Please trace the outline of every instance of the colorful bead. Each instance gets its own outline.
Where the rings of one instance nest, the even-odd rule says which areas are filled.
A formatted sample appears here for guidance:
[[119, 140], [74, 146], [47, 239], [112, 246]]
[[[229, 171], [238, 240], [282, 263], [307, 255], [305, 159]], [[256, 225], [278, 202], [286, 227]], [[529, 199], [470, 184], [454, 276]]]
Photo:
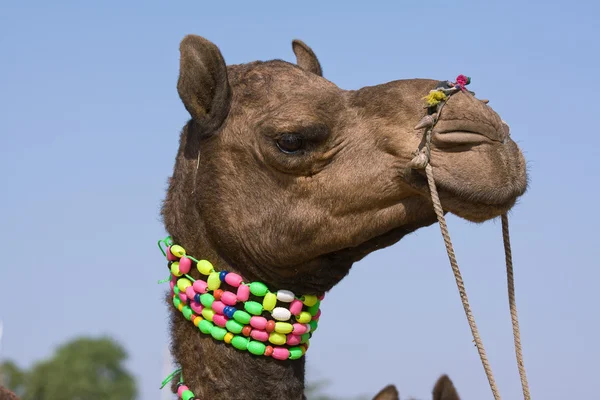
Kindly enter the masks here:
[[219, 340], [223, 340], [225, 335], [226, 335], [227, 331], [225, 328], [214, 326], [211, 330], [211, 335], [214, 339]]
[[275, 329], [275, 322], [272, 320], [268, 320], [266, 324], [265, 329], [269, 333], [274, 331]]
[[229, 332], [224, 336], [224, 342], [228, 344], [232, 342], [231, 341], [235, 335], [233, 333]]
[[179, 262], [173, 262], [171, 265], [170, 269], [171, 273], [175, 276], [181, 276], [184, 274], [180, 271], [179, 266]]
[[186, 306], [183, 307], [182, 312], [184, 316], [187, 320], [190, 320], [193, 313], [191, 307], [186, 305]]
[[194, 301], [197, 303], [201, 304], [200, 296], [201, 296], [200, 294], [196, 293], [193, 298], [193, 302]]
[[265, 351], [266, 347], [266, 345], [258, 341], [250, 341], [248, 344], [247, 349], [251, 354], [258, 355], [263, 355]]
[[287, 303], [291, 303], [295, 298], [295, 297], [294, 293], [288, 290], [278, 290], [276, 296], [279, 301]]
[[182, 393], [181, 398], [183, 400], [193, 400], [194, 396], [193, 392], [189, 390], [187, 390]]
[[310, 307], [314, 305], [318, 300], [316, 296], [312, 295], [304, 295], [302, 298], [303, 303], [307, 306]]
[[200, 301], [203, 306], [207, 307], [211, 307], [212, 304], [215, 300], [214, 296], [209, 293], [205, 293], [205, 294], [200, 295]]
[[204, 307], [201, 304], [194, 300], [190, 302], [190, 306], [193, 311], [198, 314], [202, 314], [201, 313]]
[[244, 302], [248, 300], [249, 299], [250, 291], [249, 286], [243, 284], [239, 286], [236, 295], [237, 293], [237, 298], [239, 302]]
[[305, 325], [303, 324], [298, 323], [294, 323], [293, 325], [293, 329], [292, 333], [296, 335], [301, 335], [305, 333], [306, 333], [307, 329]]
[[303, 312], [296, 316], [296, 321], [300, 323], [308, 323], [311, 321], [312, 317], [310, 313], [305, 311], [303, 311]]
[[242, 281], [243, 281], [242, 277], [238, 274], [234, 273], [228, 273], [225, 277], [225, 282], [231, 286], [234, 287], [239, 287]]
[[211, 272], [207, 280], [208, 288], [210, 290], [215, 290], [219, 288], [220, 287], [221, 281], [219, 278], [219, 273], [217, 272]]
[[212, 320], [214, 324], [220, 327], [226, 327], [226, 323], [228, 322], [227, 318], [223, 315], [218, 314], [214, 314]]
[[221, 300], [221, 297], [224, 291], [222, 289], [218, 289], [214, 291], [213, 294], [216, 300]]
[[224, 291], [221, 297], [221, 301], [227, 305], [232, 306], [236, 305], [237, 303], [237, 295], [229, 291]]
[[188, 274], [190, 272], [192, 265], [192, 261], [190, 258], [186, 257], [182, 257], [179, 262], [179, 268], [180, 272], [184, 274]]
[[286, 321], [290, 319], [291, 315], [290, 311], [288, 309], [281, 307], [277, 307], [273, 309], [272, 314], [273, 318], [279, 321]]
[[181, 303], [181, 301], [176, 295], [173, 299], [173, 304], [177, 309]]
[[185, 391], [189, 390], [188, 386], [182, 385], [178, 387], [177, 393], [179, 397], [182, 397], [182, 393]]
[[267, 356], [272, 356], [273, 352], [274, 352], [274, 348], [272, 346], [268, 345], [265, 347], [265, 351], [264, 355]]
[[289, 359], [294, 360], [299, 358], [303, 356], [303, 352], [301, 348], [299, 347], [292, 347], [290, 348], [289, 349]]
[[197, 315], [196, 315], [191, 319], [193, 320], [193, 324], [197, 327], [198, 327], [200, 322], [204, 319], [203, 318]]
[[179, 297], [182, 302], [185, 303], [187, 302], [187, 295], [186, 297], [185, 293], [179, 293], [178, 297]]
[[319, 310], [315, 316], [314, 315], [313, 320], [318, 320], [320, 318], [321, 314], [321, 310]]
[[263, 330], [262, 330], [255, 329], [251, 331], [250, 336], [254, 339], [262, 342], [266, 342], [269, 338], [269, 333]]
[[274, 309], [277, 301], [277, 298], [275, 294], [268, 292], [270, 293], [265, 294], [263, 301], [263, 308], [268, 311], [270, 311]]
[[213, 321], [213, 318], [215, 314], [214, 312], [215, 311], [210, 308], [207, 307], [203, 309], [201, 315], [207, 320], [211, 322]]
[[229, 318], [231, 319], [237, 311], [238, 310], [234, 307], [230, 306], [226, 306], [223, 311], [223, 314]]
[[213, 264], [206, 260], [199, 260], [196, 266], [199, 272], [204, 275], [209, 275], [214, 269]]
[[224, 314], [224, 310], [225, 306], [221, 301], [217, 300], [216, 300], [212, 302], [211, 307], [217, 314]]
[[286, 336], [282, 334], [275, 332], [271, 332], [269, 335], [269, 342], [270, 342], [276, 345], [282, 345], [286, 343]]
[[241, 310], [237, 310], [233, 315], [233, 318], [237, 321], [245, 325], [251, 322], [251, 316], [250, 314], [246, 312]]
[[250, 324], [253, 328], [258, 329], [264, 330], [266, 326], [267, 322], [266, 318], [259, 316], [252, 316], [250, 320]]
[[219, 274], [219, 278], [221, 282], [224, 282], [225, 280], [225, 278], [228, 273], [227, 271], [220, 271]]
[[170, 247], [168, 247], [167, 250], [167, 260], [170, 261], [177, 261], [178, 259], [179, 258], [174, 255], [173, 255], [170, 249]]
[[178, 306], [177, 308], [179, 311], [183, 311], [184, 304], [182, 301]]
[[185, 278], [179, 278], [177, 282], [177, 287], [181, 290], [179, 291], [185, 292], [186, 289], [192, 285], [191, 281], [189, 279]]
[[302, 311], [303, 307], [303, 303], [299, 300], [296, 299], [292, 301], [289, 308], [292, 315], [297, 315]]
[[187, 298], [191, 300], [195, 298], [196, 293], [191, 285], [185, 289], [185, 293], [187, 297]]
[[286, 334], [292, 332], [293, 328], [292, 324], [285, 322], [276, 322], [275, 325], [275, 329], [274, 327], [275, 332]]
[[173, 245], [169, 247], [169, 249], [172, 255], [179, 258], [183, 257], [186, 254], [184, 248], [178, 245]]
[[259, 303], [254, 301], [248, 301], [244, 303], [244, 307], [247, 312], [254, 315], [258, 315], [262, 314], [263, 310], [263, 306]]
[[236, 335], [232, 340], [232, 345], [236, 348], [240, 350], [247, 350], [248, 345], [250, 341], [248, 338], [242, 336]]
[[287, 336], [286, 344], [292, 346], [293, 346], [297, 345], [301, 343], [301, 336], [300, 336], [292, 334]]
[[233, 320], [230, 320], [226, 321], [226, 327], [228, 331], [236, 334], [241, 333], [244, 327], [244, 325], [232, 319]]
[[309, 330], [312, 332], [313, 332], [317, 329], [318, 325], [318, 322], [314, 320], [313, 320], [311, 321], [310, 321], [309, 325], [311, 329]]
[[260, 297], [264, 296], [268, 291], [268, 289], [266, 285], [260, 282], [253, 282], [249, 284], [250, 290], [250, 292], [254, 295]]
[[244, 328], [242, 330], [242, 334], [247, 337], [251, 335], [252, 329], [250, 326], [244, 326]]
[[214, 324], [212, 322], [205, 319], [204, 319], [199, 322], [198, 327], [202, 333], [206, 334], [210, 334], [212, 329], [214, 326]]
[[319, 312], [320, 302], [320, 301], [317, 301], [314, 305], [309, 307], [308, 310], [308, 312], [312, 315], [310, 316], [314, 316]]
[[204, 281], [200, 280], [196, 280], [193, 284], [192, 286], [195, 292], [198, 293], [202, 294], [207, 292], [207, 283]]
[[175, 286], [173, 290], [174, 294], [178, 295], [180, 292], [179, 288], [176, 286]]
[[289, 353], [288, 349], [281, 347], [275, 347], [272, 356], [273, 358], [281, 360], [285, 360], [288, 359], [289, 355]]

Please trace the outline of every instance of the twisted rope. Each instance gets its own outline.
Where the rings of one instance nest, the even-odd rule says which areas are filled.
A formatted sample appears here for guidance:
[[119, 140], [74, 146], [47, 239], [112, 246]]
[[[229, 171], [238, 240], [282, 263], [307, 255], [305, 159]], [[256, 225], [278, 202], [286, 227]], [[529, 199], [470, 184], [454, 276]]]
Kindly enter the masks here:
[[502, 224], [502, 229], [505, 253], [507, 277], [508, 294], [513, 332], [516, 357], [524, 398], [526, 400], [531, 400], [523, 358], [520, 337], [520, 333], [515, 296], [515, 292], [513, 271], [512, 254], [510, 242], [508, 216], [504, 213], [501, 218]]

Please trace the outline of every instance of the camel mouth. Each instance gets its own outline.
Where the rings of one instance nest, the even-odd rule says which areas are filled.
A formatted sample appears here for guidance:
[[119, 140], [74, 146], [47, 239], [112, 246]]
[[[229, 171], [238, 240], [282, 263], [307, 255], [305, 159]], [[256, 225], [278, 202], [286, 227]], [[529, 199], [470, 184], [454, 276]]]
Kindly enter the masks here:
[[434, 145], [447, 146], [467, 144], [482, 144], [505, 143], [507, 136], [506, 132], [501, 125], [496, 126], [495, 124], [485, 121], [480, 121], [465, 119], [448, 119], [450, 120], [441, 119], [436, 125], [432, 137], [432, 141]]

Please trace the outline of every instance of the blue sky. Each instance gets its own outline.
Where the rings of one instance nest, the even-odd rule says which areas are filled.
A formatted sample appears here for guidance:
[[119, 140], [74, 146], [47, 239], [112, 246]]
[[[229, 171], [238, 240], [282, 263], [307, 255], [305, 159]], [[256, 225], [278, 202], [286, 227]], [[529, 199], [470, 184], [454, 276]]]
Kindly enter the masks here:
[[[592, 1], [477, 2], [473, 1], [383, 2], [317, 1], [295, 2], [146, 2], [3, 1], [0, 13], [0, 166], [2, 173], [0, 204], [0, 241], [4, 247], [0, 278], [0, 317], [6, 326], [0, 358], [12, 358], [24, 366], [49, 355], [57, 344], [80, 334], [113, 334], [130, 352], [129, 366], [139, 380], [142, 400], [158, 399], [163, 351], [168, 340], [163, 289], [154, 283], [163, 277], [164, 264], [154, 242], [165, 234], [158, 213], [174, 160], [180, 130], [188, 116], [177, 95], [178, 45], [183, 36], [191, 32], [207, 37], [220, 47], [228, 64], [277, 58], [294, 61], [290, 40], [299, 37], [315, 49], [328, 79], [347, 89], [413, 77], [451, 79], [462, 73], [473, 77], [471, 88], [492, 105], [509, 124], [529, 163], [531, 188], [510, 214], [522, 340], [532, 394], [539, 399], [596, 398], [600, 352], [599, 249], [597, 235], [598, 164], [595, 155], [600, 144], [596, 126], [600, 3]], [[308, 353], [309, 377], [330, 379], [329, 392], [336, 395], [373, 394], [387, 383], [396, 383], [402, 395], [427, 399], [437, 375], [448, 372], [465, 400], [491, 398], [436, 225], [417, 231], [393, 247], [368, 256], [327, 296], [319, 330]], [[474, 312], [503, 398], [519, 399], [520, 387], [513, 352], [499, 220], [476, 226], [450, 216], [449, 224]], [[357, 317], [366, 313], [387, 323], [375, 332], [354, 328], [352, 335], [339, 336], [339, 329], [348, 325], [348, 314], [335, 314], [344, 307], [351, 307]], [[357, 294], [374, 278], [378, 283], [377, 307], [361, 301]]]

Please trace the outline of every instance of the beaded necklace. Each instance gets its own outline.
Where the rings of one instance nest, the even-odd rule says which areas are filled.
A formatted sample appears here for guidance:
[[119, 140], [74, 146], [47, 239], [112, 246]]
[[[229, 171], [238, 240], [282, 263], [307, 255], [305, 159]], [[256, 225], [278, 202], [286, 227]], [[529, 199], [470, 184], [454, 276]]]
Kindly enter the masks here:
[[[231, 345], [240, 351], [247, 351], [253, 355], [271, 357], [280, 360], [293, 360], [301, 358], [306, 352], [309, 346], [309, 339], [317, 328], [320, 315], [320, 301], [325, 297], [308, 294], [298, 297], [289, 290], [270, 291], [264, 283], [256, 281], [248, 283], [238, 274], [226, 271], [217, 271], [209, 261], [202, 259], [198, 260], [188, 255], [183, 247], [174, 243], [170, 236], [158, 241], [159, 248], [168, 261], [167, 265], [170, 272], [169, 278], [161, 282], [170, 282], [172, 304], [203, 333]], [[197, 400], [188, 387], [184, 385], [180, 368], [164, 380], [161, 389], [179, 373], [178, 396], [184, 400]], [[188, 273], [195, 267], [200, 273], [201, 279], [194, 279]]]

